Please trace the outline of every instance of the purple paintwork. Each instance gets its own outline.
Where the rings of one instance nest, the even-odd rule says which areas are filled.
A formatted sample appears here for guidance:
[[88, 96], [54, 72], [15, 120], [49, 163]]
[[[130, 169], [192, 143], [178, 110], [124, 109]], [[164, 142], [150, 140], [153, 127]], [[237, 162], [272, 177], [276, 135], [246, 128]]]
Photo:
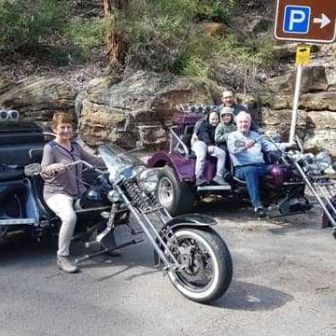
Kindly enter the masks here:
[[194, 172], [195, 168], [195, 159], [188, 159], [186, 160], [184, 156], [180, 154], [174, 153], [170, 154], [167, 152], [162, 151], [153, 155], [147, 162], [147, 166], [150, 168], [157, 167], [170, 166], [175, 173], [176, 177], [180, 182], [187, 181], [195, 181], [195, 176]]
[[191, 125], [195, 125], [196, 122], [203, 117], [203, 114], [199, 113], [189, 113], [179, 112], [175, 112], [173, 115], [172, 120], [173, 126], [178, 126], [175, 130], [178, 135], [184, 134], [184, 130], [186, 126]]
[[[184, 155], [176, 153], [168, 154], [170, 153], [162, 151], [155, 154], [147, 161], [147, 165], [149, 168], [158, 167], [162, 167], [166, 165], [171, 167], [175, 173], [177, 180], [181, 182], [195, 182], [195, 157], [191, 157], [186, 160]], [[206, 162], [204, 171], [205, 173], [205, 178], [210, 182], [215, 175], [216, 171], [216, 160], [210, 157]]]
[[[174, 152], [170, 153], [168, 151], [162, 151], [155, 154], [148, 160], [147, 165], [149, 168], [168, 166], [172, 168], [178, 181], [181, 182], [195, 182], [195, 158], [192, 154], [186, 159], [185, 155]], [[177, 135], [182, 135], [186, 126], [195, 124], [203, 115], [199, 113], [190, 113], [176, 112], [173, 116], [173, 125], [178, 127], [174, 129]], [[273, 165], [268, 172], [266, 180], [267, 180], [269, 186], [273, 188], [277, 188], [282, 186], [284, 181], [288, 179], [290, 175], [290, 170], [285, 166]], [[204, 170], [204, 178], [209, 182], [212, 180], [216, 172], [216, 159], [208, 156]]]
[[281, 165], [273, 165], [270, 169], [267, 175], [267, 181], [273, 188], [281, 187], [286, 180], [290, 177], [290, 171], [288, 167]]

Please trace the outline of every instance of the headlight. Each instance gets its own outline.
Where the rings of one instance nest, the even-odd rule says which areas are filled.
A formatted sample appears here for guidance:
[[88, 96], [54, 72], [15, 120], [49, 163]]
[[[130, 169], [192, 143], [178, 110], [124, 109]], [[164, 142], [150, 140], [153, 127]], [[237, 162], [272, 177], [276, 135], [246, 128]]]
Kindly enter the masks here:
[[146, 192], [154, 192], [157, 186], [158, 182], [158, 175], [156, 170], [152, 169], [146, 169], [142, 171], [139, 176], [139, 181], [141, 185]]
[[324, 151], [316, 155], [315, 159], [318, 166], [322, 171], [324, 171], [330, 166], [332, 162], [331, 157], [329, 153], [325, 151]]
[[108, 192], [107, 197], [110, 202], [115, 203], [119, 201], [120, 201], [121, 198], [119, 193], [115, 190], [112, 190]]

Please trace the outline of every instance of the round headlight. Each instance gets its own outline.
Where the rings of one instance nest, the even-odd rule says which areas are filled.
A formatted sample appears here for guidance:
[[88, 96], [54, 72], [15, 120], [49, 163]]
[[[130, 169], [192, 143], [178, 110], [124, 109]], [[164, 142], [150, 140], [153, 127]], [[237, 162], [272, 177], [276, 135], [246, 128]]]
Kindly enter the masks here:
[[157, 186], [158, 182], [158, 175], [156, 170], [152, 169], [145, 169], [140, 173], [139, 180], [142, 186], [146, 192], [154, 192]]
[[318, 166], [322, 171], [326, 170], [331, 164], [332, 162], [331, 157], [329, 153], [325, 151], [324, 151], [316, 155], [315, 159]]
[[119, 201], [120, 201], [121, 198], [119, 193], [115, 190], [112, 190], [108, 192], [107, 197], [110, 202], [115, 203]]

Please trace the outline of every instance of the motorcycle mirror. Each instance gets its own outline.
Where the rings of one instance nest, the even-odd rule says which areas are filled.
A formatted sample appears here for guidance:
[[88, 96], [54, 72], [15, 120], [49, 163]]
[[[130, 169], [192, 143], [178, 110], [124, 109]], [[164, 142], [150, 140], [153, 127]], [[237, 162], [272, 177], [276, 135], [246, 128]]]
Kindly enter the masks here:
[[42, 168], [40, 164], [38, 163], [33, 163], [24, 167], [24, 172], [26, 176], [32, 176], [40, 174], [40, 173], [42, 170]]

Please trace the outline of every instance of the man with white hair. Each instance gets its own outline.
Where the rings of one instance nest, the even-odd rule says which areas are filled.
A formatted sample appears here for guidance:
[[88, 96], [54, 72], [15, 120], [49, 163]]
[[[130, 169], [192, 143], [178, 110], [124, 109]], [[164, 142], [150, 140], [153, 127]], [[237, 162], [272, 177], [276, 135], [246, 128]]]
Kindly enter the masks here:
[[[260, 178], [266, 175], [267, 172], [263, 154], [263, 151], [276, 151], [279, 149], [272, 143], [265, 138], [261, 138], [259, 133], [251, 130], [251, 117], [249, 113], [243, 111], [236, 116], [235, 120], [237, 127], [237, 131], [229, 133], [227, 141], [228, 150], [234, 167], [234, 173], [236, 177], [247, 182], [247, 188], [249, 195], [255, 213], [259, 218], [267, 216], [263, 208], [260, 196], [259, 183]], [[292, 145], [287, 143], [279, 143], [278, 145], [281, 150]]]

